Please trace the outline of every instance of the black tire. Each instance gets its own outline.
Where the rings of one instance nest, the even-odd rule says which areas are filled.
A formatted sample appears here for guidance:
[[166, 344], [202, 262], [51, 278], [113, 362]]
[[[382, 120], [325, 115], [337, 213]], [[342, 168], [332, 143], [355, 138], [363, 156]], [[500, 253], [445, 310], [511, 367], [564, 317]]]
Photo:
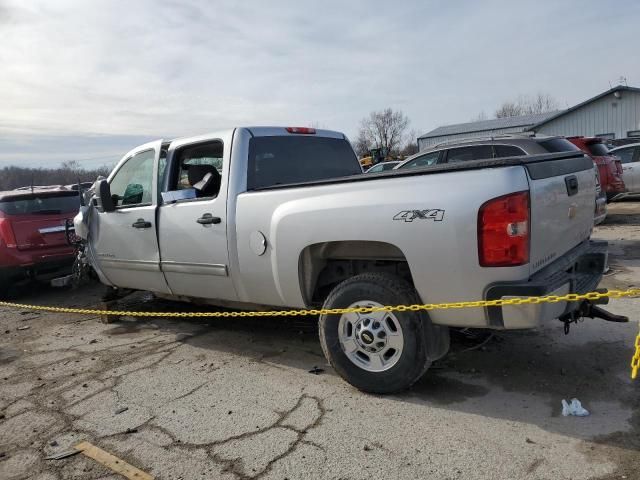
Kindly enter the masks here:
[[1, 282], [0, 283], [0, 300], [3, 300], [7, 298], [9, 290], [9, 287], [7, 283]]
[[[356, 388], [369, 393], [386, 394], [405, 390], [415, 383], [424, 373], [434, 359], [444, 355], [448, 349], [448, 329], [433, 327], [427, 312], [394, 312], [394, 314], [401, 326], [404, 340], [402, 353], [396, 364], [387, 370], [379, 372], [371, 372], [360, 367], [350, 360], [341, 347], [338, 335], [338, 328], [341, 315], [321, 315], [319, 323], [319, 333], [321, 345], [327, 359], [339, 375]], [[323, 308], [346, 308], [357, 302], [368, 300], [384, 305], [407, 305], [421, 303], [415, 289], [400, 277], [384, 273], [365, 273], [353, 277], [341, 283], [334, 288], [324, 303]], [[446, 349], [442, 352], [431, 352], [435, 355], [429, 355], [430, 345], [445, 345]], [[440, 335], [438, 339], [428, 337]]]

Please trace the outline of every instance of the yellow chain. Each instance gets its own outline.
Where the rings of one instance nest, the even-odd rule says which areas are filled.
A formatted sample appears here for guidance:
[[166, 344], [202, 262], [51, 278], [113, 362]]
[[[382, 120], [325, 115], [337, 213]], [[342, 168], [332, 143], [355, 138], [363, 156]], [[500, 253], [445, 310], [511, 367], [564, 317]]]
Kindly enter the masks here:
[[[175, 317], [179, 318], [198, 317], [263, 317], [337, 315], [352, 313], [398, 312], [413, 311], [429, 311], [439, 309], [456, 309], [490, 307], [547, 303], [570, 302], [608, 298], [615, 298], [632, 297], [640, 295], [640, 289], [629, 289], [627, 290], [611, 290], [604, 292], [591, 292], [583, 294], [550, 295], [535, 297], [521, 297], [505, 299], [405, 305], [391, 305], [376, 307], [358, 307], [323, 309], [310, 309], [259, 311], [191, 312], [151, 312], [90, 309], [59, 307], [15, 303], [0, 301], [0, 307], [5, 307], [38, 311], [75, 314], [145, 317]], [[635, 379], [640, 369], [640, 332], [635, 342], [635, 353], [631, 362], [632, 378]]]
[[632, 379], [636, 379], [636, 378], [640, 369], [640, 332], [635, 341], [635, 353], [632, 359], [631, 364], [631, 370], [632, 368], [631, 377]]
[[363, 306], [343, 308], [251, 311], [199, 312], [172, 312], [128, 311], [59, 307], [16, 303], [0, 301], [0, 307], [60, 313], [95, 315], [104, 315], [142, 317], [177, 317], [181, 318], [192, 317], [249, 317], [312, 316], [334, 314], [392, 312], [419, 311], [491, 307], [548, 303], [569, 302], [588, 300], [597, 300], [605, 298], [618, 298], [640, 296], [640, 288], [624, 290], [611, 290], [604, 292], [591, 292], [583, 294], [568, 294], [560, 296], [555, 295], [523, 297], [504, 299], [405, 305], [391, 305], [375, 307]]

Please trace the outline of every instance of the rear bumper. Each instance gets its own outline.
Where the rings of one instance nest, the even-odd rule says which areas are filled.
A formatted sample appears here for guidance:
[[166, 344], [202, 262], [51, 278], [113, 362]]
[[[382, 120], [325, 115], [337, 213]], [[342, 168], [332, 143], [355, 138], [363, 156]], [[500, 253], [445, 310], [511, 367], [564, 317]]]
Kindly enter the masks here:
[[40, 261], [36, 263], [26, 264], [15, 266], [0, 266], [0, 285], [9, 286], [27, 279], [48, 280], [57, 276], [71, 273], [72, 266], [74, 261], [73, 255], [64, 256]]
[[602, 191], [601, 194], [597, 197], [596, 202], [594, 214], [594, 225], [598, 225], [603, 222], [606, 218], [607, 214], [607, 203], [606, 194]]
[[[515, 282], [503, 282], [490, 285], [485, 291], [485, 299], [489, 300], [516, 297], [556, 295], [564, 295], [570, 293], [585, 293], [594, 290], [600, 282], [607, 265], [608, 251], [607, 242], [597, 241], [586, 241], [525, 281]], [[512, 329], [535, 328], [544, 321], [554, 319], [579, 307], [580, 302], [560, 302], [552, 303], [497, 307], [487, 307], [486, 311], [489, 327], [499, 329]]]
[[604, 190], [608, 193], [615, 194], [619, 193], [623, 193], [626, 191], [626, 187], [624, 181], [620, 179], [607, 183], [604, 187]]

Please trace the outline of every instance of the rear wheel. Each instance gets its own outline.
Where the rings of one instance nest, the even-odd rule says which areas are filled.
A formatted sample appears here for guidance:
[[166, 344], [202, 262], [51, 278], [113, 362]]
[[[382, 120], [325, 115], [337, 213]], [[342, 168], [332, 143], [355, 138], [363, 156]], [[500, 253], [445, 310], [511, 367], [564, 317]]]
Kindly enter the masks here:
[[[362, 391], [374, 393], [392, 393], [406, 389], [418, 380], [430, 365], [432, 360], [447, 352], [430, 352], [430, 345], [448, 345], [448, 330], [433, 326], [426, 312], [400, 312], [350, 313], [339, 315], [321, 315], [320, 320], [320, 340], [325, 355], [338, 374], [351, 384]], [[324, 308], [349, 308], [420, 303], [416, 291], [406, 282], [397, 276], [381, 273], [368, 273], [355, 276], [336, 286], [324, 303]], [[441, 335], [438, 339], [431, 337]]]

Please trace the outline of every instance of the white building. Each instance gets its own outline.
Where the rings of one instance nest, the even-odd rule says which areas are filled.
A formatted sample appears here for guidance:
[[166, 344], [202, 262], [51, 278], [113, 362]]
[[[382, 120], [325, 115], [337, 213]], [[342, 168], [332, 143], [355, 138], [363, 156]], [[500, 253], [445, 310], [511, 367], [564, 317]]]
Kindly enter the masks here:
[[509, 117], [450, 125], [442, 126], [435, 129], [423, 135], [418, 138], [419, 151], [444, 142], [464, 139], [512, 133], [520, 133], [527, 130], [546, 119], [556, 115], [557, 112], [551, 112], [540, 114]]
[[520, 133], [526, 131], [534, 131], [541, 134], [568, 136], [598, 136], [609, 139], [618, 139], [630, 137], [640, 137], [640, 88], [619, 85], [568, 109], [544, 114], [510, 117], [438, 127], [418, 138], [419, 150], [444, 142], [470, 138], [483, 137], [508, 133]]
[[535, 132], [548, 135], [575, 136], [597, 136], [609, 139], [618, 139], [632, 137], [640, 137], [640, 88], [629, 87], [620, 85], [577, 105], [539, 122], [531, 128]]

